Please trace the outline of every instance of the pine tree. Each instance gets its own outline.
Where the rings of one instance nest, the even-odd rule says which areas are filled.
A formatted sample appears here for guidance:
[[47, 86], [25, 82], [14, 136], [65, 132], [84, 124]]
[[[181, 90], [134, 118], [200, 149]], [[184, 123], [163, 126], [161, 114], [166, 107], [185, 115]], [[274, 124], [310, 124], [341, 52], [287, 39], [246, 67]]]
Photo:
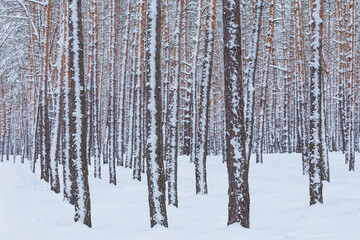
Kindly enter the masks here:
[[323, 72], [322, 63], [322, 48], [323, 24], [324, 0], [311, 0], [311, 57], [310, 74], [311, 72], [310, 81], [310, 134], [309, 153], [310, 151], [309, 162], [310, 196], [310, 205], [318, 203], [323, 203], [323, 197], [322, 193], [323, 187], [323, 182], [322, 172], [324, 168], [323, 164], [324, 160], [323, 146], [322, 125], [323, 118], [322, 105], [322, 70]]
[[270, 59], [273, 49], [273, 40], [275, 28], [275, 24], [274, 20], [275, 16], [275, 10], [276, 0], [271, 0], [270, 5], [269, 22], [267, 27], [265, 47], [265, 57], [264, 59], [265, 65], [261, 73], [261, 82], [260, 97], [259, 95], [260, 101], [259, 108], [258, 131], [256, 145], [256, 163], [263, 163], [263, 159], [264, 137], [264, 130], [265, 114], [266, 94], [267, 86], [270, 64]]
[[206, 160], [208, 153], [208, 140], [209, 118], [210, 94], [213, 62], [214, 44], [214, 38], [216, 22], [216, 0], [210, 0], [207, 5], [208, 11], [206, 22], [206, 33], [204, 47], [205, 49], [203, 65], [201, 77], [199, 116], [199, 121], [197, 135], [196, 139], [195, 160], [196, 193], [197, 194], [208, 194], [206, 172]]
[[161, 104], [161, 71], [160, 73], [161, 41], [160, 23], [161, 17], [161, 0], [148, 0], [147, 5], [147, 60], [146, 93], [146, 103], [147, 107], [146, 114], [146, 136], [147, 134], [146, 145], [147, 177], [148, 181], [150, 219], [151, 227], [158, 225], [166, 227], [168, 226], [165, 198], [165, 182], [163, 156], [162, 128], [161, 121], [162, 117]]
[[49, 0], [44, 8], [44, 16], [42, 28], [43, 39], [41, 46], [42, 55], [41, 70], [41, 82], [39, 107], [40, 119], [39, 123], [40, 137], [40, 144], [41, 166], [41, 178], [48, 182], [50, 177], [50, 145], [51, 141], [50, 130], [49, 107], [48, 87], [50, 80], [51, 73], [50, 66], [50, 51], [51, 19], [52, 15], [51, 14], [52, 2]]
[[141, 182], [142, 158], [142, 150], [143, 146], [142, 139], [142, 131], [141, 127], [142, 117], [141, 113], [142, 113], [141, 107], [142, 91], [141, 92], [143, 78], [144, 68], [144, 51], [145, 53], [144, 44], [144, 32], [139, 30], [144, 28], [146, 24], [146, 0], [139, 0], [138, 3], [139, 7], [137, 35], [136, 65], [135, 72], [135, 94], [134, 98], [135, 100], [134, 105], [135, 103], [134, 136], [134, 157], [133, 174], [133, 178]]
[[197, 123], [198, 116], [197, 111], [197, 106], [196, 83], [197, 69], [199, 57], [200, 43], [201, 33], [202, 27], [201, 29], [202, 19], [201, 15], [202, 11], [202, 0], [198, 1], [197, 0], [196, 19], [196, 31], [194, 39], [194, 48], [192, 56], [192, 62], [191, 81], [192, 79], [191, 88], [191, 112], [192, 118], [191, 116], [192, 121], [191, 125], [191, 147], [190, 160], [191, 162], [195, 162], [196, 143]]
[[263, 4], [263, 0], [252, 0], [253, 10], [253, 24], [252, 29], [251, 44], [249, 54], [249, 59], [247, 63], [247, 67], [244, 74], [245, 98], [245, 109], [246, 129], [246, 133], [247, 141], [246, 145], [248, 157], [249, 160], [251, 155], [252, 149], [253, 141], [255, 105], [255, 88], [256, 70], [258, 62], [258, 52], [260, 40], [260, 32], [262, 21]]
[[116, 22], [117, 22], [116, 18], [117, 16], [115, 11], [116, 5], [115, 1], [111, 1], [110, 13], [111, 17], [110, 47], [110, 73], [109, 86], [108, 84], [109, 89], [108, 106], [109, 108], [107, 118], [108, 153], [109, 179], [110, 184], [117, 185], [116, 178], [116, 144], [117, 142], [116, 131], [116, 76], [115, 65], [117, 57], [115, 45], [117, 40], [116, 35]]
[[178, 206], [177, 181], [177, 171], [178, 153], [179, 145], [178, 147], [179, 139], [178, 133], [179, 131], [179, 113], [180, 90], [181, 62], [181, 43], [182, 15], [184, 4], [184, 0], [176, 0], [176, 15], [174, 35], [174, 50], [173, 57], [172, 72], [170, 76], [170, 85], [168, 97], [168, 129], [167, 134], [168, 132], [166, 147], [167, 178], [168, 190], [168, 201], [169, 205]]
[[70, 166], [74, 174], [72, 183], [77, 187], [72, 189], [72, 193], [75, 198], [75, 222], [79, 221], [91, 228], [91, 217], [90, 196], [88, 180], [87, 153], [87, 126], [85, 98], [84, 53], [84, 49], [82, 29], [82, 17], [81, 0], [69, 0], [69, 22], [69, 33], [70, 81], [71, 86], [69, 94], [71, 99], [70, 106]]
[[229, 188], [228, 193], [229, 197], [228, 214], [228, 225], [235, 223], [239, 223], [246, 228], [250, 227], [249, 213], [250, 203], [248, 180], [249, 160], [246, 153], [246, 133], [245, 126], [243, 86], [241, 67], [241, 34], [240, 5], [239, 1], [223, 0], [224, 44], [224, 75], [225, 88], [226, 136], [226, 160], [228, 172]]

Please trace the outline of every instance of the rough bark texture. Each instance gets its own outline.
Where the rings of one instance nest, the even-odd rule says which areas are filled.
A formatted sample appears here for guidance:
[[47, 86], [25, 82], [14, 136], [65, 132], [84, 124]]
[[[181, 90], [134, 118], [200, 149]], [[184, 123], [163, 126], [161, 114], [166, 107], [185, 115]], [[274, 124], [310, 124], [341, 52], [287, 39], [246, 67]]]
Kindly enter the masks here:
[[166, 147], [167, 178], [168, 190], [168, 201], [169, 205], [178, 206], [177, 181], [177, 163], [178, 159], [179, 125], [179, 115], [180, 107], [179, 109], [180, 95], [180, 85], [181, 63], [182, 59], [180, 55], [181, 51], [181, 30], [182, 26], [181, 21], [182, 17], [182, 13], [184, 2], [183, 0], [176, 0], [176, 17], [174, 37], [174, 59], [172, 67], [172, 73], [170, 77], [170, 84], [168, 104], [168, 132]]
[[151, 228], [158, 224], [167, 228], [168, 224], [166, 211], [165, 182], [163, 156], [162, 128], [161, 121], [162, 117], [161, 86], [161, 74], [160, 70], [161, 44], [160, 18], [161, 14], [161, 0], [149, 0], [147, 3], [147, 29], [148, 33], [147, 40], [147, 58], [146, 101], [146, 136], [147, 134], [146, 147], [147, 173], [149, 197], [150, 220]]
[[82, 29], [81, 0], [69, 0], [69, 29], [70, 73], [70, 82], [71, 86], [70, 91], [71, 104], [70, 109], [70, 157], [71, 167], [74, 173], [74, 181], [76, 185], [75, 191], [73, 194], [75, 197], [75, 222], [79, 221], [91, 228], [91, 217], [90, 196], [88, 180], [87, 149], [87, 122], [86, 113], [85, 90], [84, 67], [84, 50]]
[[228, 191], [229, 198], [228, 213], [228, 225], [239, 222], [244, 228], [249, 228], [250, 224], [249, 215], [250, 201], [248, 181], [248, 176], [249, 164], [246, 152], [246, 133], [245, 126], [244, 105], [243, 86], [241, 68], [241, 39], [240, 16], [240, 3], [229, 0], [223, 0], [223, 7], [224, 39], [224, 65], [225, 97], [226, 127], [226, 158], [228, 173], [229, 188]]
[[322, 134], [322, 90], [322, 46], [323, 24], [323, 0], [311, 0], [311, 63], [310, 70], [311, 74], [310, 79], [310, 141], [309, 148], [310, 154], [309, 158], [310, 200], [310, 205], [318, 203], [323, 203], [322, 188], [323, 190], [322, 176], [322, 172], [324, 168], [323, 164], [324, 160]]
[[214, 50], [214, 32], [216, 24], [216, 0], [211, 0], [208, 4], [208, 14], [206, 22], [206, 30], [205, 43], [204, 47], [205, 49], [201, 80], [200, 95], [199, 118], [198, 128], [196, 140], [195, 157], [195, 166], [196, 188], [196, 194], [208, 194], [206, 172], [206, 160], [208, 152], [208, 133], [209, 117], [210, 95], [211, 84], [212, 74], [212, 70]]

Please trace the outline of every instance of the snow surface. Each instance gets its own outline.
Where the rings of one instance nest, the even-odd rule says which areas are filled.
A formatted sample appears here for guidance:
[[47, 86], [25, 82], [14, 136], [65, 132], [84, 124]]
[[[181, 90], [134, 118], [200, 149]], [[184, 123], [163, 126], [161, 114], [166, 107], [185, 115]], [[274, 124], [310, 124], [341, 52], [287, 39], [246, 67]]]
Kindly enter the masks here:
[[254, 158], [251, 162], [249, 179], [251, 203], [250, 229], [244, 229], [237, 224], [227, 227], [227, 179], [226, 166], [222, 162], [220, 157], [209, 157], [207, 166], [209, 194], [204, 196], [195, 196], [194, 164], [189, 163], [189, 157], [179, 157], [179, 208], [168, 207], [169, 230], [158, 226], [150, 230], [147, 187], [146, 181], [140, 182], [132, 179], [132, 169], [117, 168], [117, 186], [108, 184], [108, 171], [104, 171], [102, 180], [92, 179], [93, 166], [90, 166], [90, 193], [92, 205], [92, 229], [73, 221], [74, 207], [62, 200], [62, 195], [51, 192], [48, 184], [40, 180], [39, 171], [35, 175], [30, 172], [28, 163], [22, 165], [19, 158], [15, 165], [12, 161], [0, 163], [0, 240], [68, 240], [77, 239], [96, 240], [167, 239], [205, 240], [218, 239], [293, 239], [360, 240], [360, 171], [348, 172], [342, 154], [330, 153], [330, 165], [331, 183], [324, 184], [324, 205], [309, 206], [308, 177], [302, 175], [301, 155], [297, 154], [282, 154], [264, 155], [264, 165], [254, 164]]

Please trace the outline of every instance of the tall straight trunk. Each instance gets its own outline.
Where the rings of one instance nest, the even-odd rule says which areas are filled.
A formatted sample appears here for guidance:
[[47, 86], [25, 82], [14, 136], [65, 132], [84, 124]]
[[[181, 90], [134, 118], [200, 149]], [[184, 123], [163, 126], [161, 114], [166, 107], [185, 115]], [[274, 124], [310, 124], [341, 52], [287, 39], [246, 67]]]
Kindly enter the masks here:
[[63, 110], [63, 118], [61, 126], [61, 136], [62, 140], [61, 143], [62, 151], [61, 156], [63, 168], [63, 188], [64, 200], [65, 200], [74, 205], [75, 204], [75, 200], [72, 194], [75, 190], [71, 190], [74, 188], [74, 184], [72, 184], [73, 176], [72, 171], [70, 171], [70, 114], [70, 100], [69, 98], [70, 80], [69, 56], [70, 52], [68, 51], [69, 47], [69, 13], [68, 2], [64, 1], [63, 9], [64, 19], [64, 27], [62, 39], [61, 38], [62, 44], [59, 46], [63, 48], [62, 63], [62, 70], [60, 83], [61, 85], [60, 93], [61, 97], [60, 106], [60, 110]]
[[99, 28], [98, 26], [99, 22], [97, 2], [96, 0], [91, 0], [88, 5], [89, 13], [89, 25], [88, 48], [88, 56], [87, 54], [88, 70], [87, 76], [88, 82], [87, 84], [88, 88], [88, 125], [93, 127], [89, 128], [88, 137], [88, 160], [90, 165], [93, 158], [94, 164], [94, 178], [101, 178], [99, 159], [98, 130], [99, 132], [98, 123], [98, 119], [97, 115], [98, 111], [98, 99], [97, 101], [98, 91], [97, 80], [99, 76], [98, 71], [98, 51], [99, 43], [98, 45]]
[[214, 47], [214, 32], [216, 24], [216, 0], [210, 0], [208, 3], [208, 14], [206, 22], [206, 26], [205, 49], [201, 81], [200, 96], [199, 119], [195, 153], [195, 166], [196, 188], [196, 194], [208, 194], [206, 175], [206, 160], [208, 152], [208, 133], [209, 117], [210, 95], [212, 72], [213, 59]]
[[[93, 126], [94, 121], [93, 118], [94, 94], [92, 86], [93, 79], [92, 75], [93, 75], [93, 59], [94, 37], [94, 15], [92, 9], [93, 1], [89, 1], [88, 8], [88, 12], [89, 12], [87, 21], [89, 30], [87, 38], [87, 55], [85, 59], [87, 63], [86, 74], [86, 80], [87, 104], [88, 126]], [[94, 128], [89, 128], [87, 138], [88, 154], [87, 158], [89, 161], [89, 165], [91, 165], [92, 154], [93, 150], [93, 143], [92, 145]]]
[[148, 182], [150, 218], [151, 227], [158, 225], [166, 227], [168, 226], [166, 207], [164, 166], [163, 159], [162, 127], [161, 122], [162, 115], [161, 88], [161, 68], [160, 64], [161, 52], [161, 29], [160, 25], [161, 15], [161, 0], [148, 0], [147, 5], [147, 60], [146, 91], [146, 120], [146, 135], [147, 133], [146, 146], [147, 176]]
[[119, 135], [118, 140], [119, 148], [118, 146], [119, 155], [120, 159], [118, 161], [118, 165], [129, 167], [129, 163], [124, 161], [123, 156], [125, 152], [125, 125], [126, 119], [125, 115], [126, 111], [126, 106], [125, 102], [126, 96], [126, 89], [127, 73], [129, 58], [129, 53], [128, 55], [130, 42], [130, 27], [131, 5], [131, 0], [127, 0], [126, 5], [126, 16], [124, 26], [125, 24], [125, 30], [123, 36], [122, 48], [121, 59], [120, 82], [120, 91], [119, 98], [120, 96], [119, 104], [120, 102], [119, 114], [117, 123], [119, 128]]
[[56, 93], [55, 119], [54, 126], [52, 130], [51, 138], [50, 159], [51, 172], [50, 173], [50, 180], [51, 188], [54, 192], [59, 193], [60, 191], [60, 186], [58, 172], [58, 164], [60, 160], [60, 152], [61, 130], [62, 126], [61, 125], [63, 117], [63, 98], [61, 95], [63, 86], [62, 69], [64, 50], [64, 46], [63, 48], [64, 42], [65, 28], [64, 23], [65, 25], [65, 13], [66, 12], [62, 11], [60, 16], [61, 20], [60, 21], [61, 25], [60, 26], [60, 40], [59, 53], [57, 57], [57, 75], [58, 85]]
[[109, 54], [110, 60], [110, 76], [109, 83], [108, 114], [108, 121], [107, 125], [108, 135], [108, 156], [109, 176], [109, 180], [110, 184], [116, 185], [116, 125], [116, 98], [115, 94], [116, 84], [115, 76], [116, 78], [115, 69], [116, 54], [115, 47], [116, 39], [115, 35], [116, 29], [116, 23], [115, 25], [116, 19], [115, 8], [117, 3], [113, 0], [111, 3], [110, 13], [111, 17], [111, 21], [110, 44], [110, 50]]
[[273, 49], [273, 40], [275, 28], [275, 24], [274, 20], [275, 16], [275, 10], [276, 0], [270, 0], [270, 6], [269, 21], [266, 34], [265, 50], [265, 54], [264, 61], [265, 65], [261, 72], [261, 80], [260, 99], [259, 114], [258, 127], [258, 131], [256, 145], [256, 163], [263, 163], [263, 158], [264, 132], [265, 113], [266, 109], [266, 92], [269, 72], [271, 56]]
[[92, 145], [93, 150], [93, 154], [89, 154], [89, 156], [93, 156], [94, 160], [94, 177], [101, 179], [101, 171], [100, 148], [100, 143], [99, 139], [100, 131], [99, 121], [100, 121], [99, 115], [100, 111], [99, 106], [99, 87], [98, 85], [100, 81], [98, 79], [100, 76], [98, 69], [99, 69], [99, 25], [99, 17], [97, 1], [96, 0], [92, 0], [90, 4], [90, 9], [94, 19], [93, 18], [92, 31], [93, 35], [92, 58], [91, 69], [92, 67], [91, 74], [91, 81], [90, 79], [91, 89], [90, 89], [92, 96], [92, 121], [93, 123], [89, 126], [93, 126], [92, 131], [92, 137], [90, 142]]
[[[147, 136], [147, 129], [146, 125], [147, 119], [146, 115], [147, 113], [146, 107], [147, 109], [146, 98], [146, 89], [147, 69], [146, 65], [147, 61], [147, 56], [145, 57], [147, 53], [143, 50], [142, 64], [141, 64], [144, 68], [144, 70], [141, 75], [140, 84], [140, 95], [142, 100], [141, 103], [141, 110], [140, 114], [142, 119], [141, 122], [141, 138], [143, 145], [142, 143], [141, 154], [141, 169], [142, 173], [145, 173], [147, 168], [146, 167], [146, 152], [147, 146], [146, 142]], [[146, 49], [147, 41], [147, 35], [143, 30], [142, 36], [142, 40], [144, 45], [144, 49]], [[147, 2], [146, 4], [146, 9], [145, 14], [144, 26], [147, 27], [146, 20], [147, 22]], [[163, 151], [163, 156], [164, 158], [165, 154]]]
[[[188, 156], [190, 155], [191, 145], [191, 84], [191, 66], [189, 62], [189, 45], [188, 41], [189, 37], [189, 12], [183, 7], [183, 13], [181, 18], [182, 26], [185, 26], [180, 30], [182, 30], [181, 39], [180, 41], [182, 46], [181, 53], [181, 63], [184, 70], [180, 72], [182, 81], [180, 83], [180, 87], [182, 95], [180, 95], [179, 104], [182, 110], [183, 139], [183, 143], [178, 148], [182, 147], [182, 151], [181, 154]], [[189, 0], [184, 0], [183, 6], [187, 7], [189, 3]]]
[[196, 94], [197, 90], [196, 85], [196, 77], [197, 69], [199, 54], [200, 47], [201, 29], [202, 15], [201, 17], [202, 9], [202, 1], [200, 0], [201, 1], [197, 1], [196, 22], [196, 31], [194, 39], [194, 48], [192, 57], [192, 61], [191, 80], [192, 80], [191, 87], [191, 104], [192, 102], [191, 108], [192, 122], [191, 129], [192, 127], [191, 134], [191, 147], [190, 160], [191, 162], [195, 162], [196, 143], [197, 127], [197, 99]]
[[134, 137], [135, 137], [134, 133], [136, 130], [134, 129], [135, 117], [134, 113], [135, 109], [135, 92], [136, 92], [135, 88], [136, 82], [135, 84], [135, 79], [137, 64], [137, 56], [138, 52], [137, 51], [139, 43], [138, 42], [138, 30], [140, 19], [139, 21], [140, 11], [140, 6], [138, 1], [135, 1], [134, 12], [132, 36], [131, 45], [129, 49], [129, 64], [128, 68], [129, 72], [128, 77], [128, 84], [129, 84], [127, 92], [128, 97], [127, 101], [126, 112], [128, 112], [126, 120], [127, 124], [126, 129], [126, 138], [127, 144], [125, 161], [126, 167], [133, 168], [134, 146]]
[[299, 92], [298, 90], [300, 104], [299, 105], [300, 127], [301, 131], [300, 131], [302, 158], [303, 174], [308, 173], [307, 145], [306, 136], [307, 109], [306, 98], [306, 88], [305, 81], [306, 75], [304, 47], [303, 23], [301, 19], [303, 16], [301, 11], [302, 7], [300, 0], [295, 0], [293, 10], [294, 11], [295, 33], [296, 59], [297, 73], [299, 85]]
[[139, 44], [138, 41], [139, 33], [138, 35], [139, 29], [138, 31], [139, 26], [140, 18], [139, 20], [140, 14], [140, 7], [139, 2], [136, 1], [135, 8], [133, 28], [132, 35], [132, 41], [131, 48], [129, 54], [131, 56], [129, 59], [130, 62], [129, 67], [129, 91], [127, 112], [129, 113], [127, 119], [128, 124], [126, 133], [127, 135], [127, 146], [125, 162], [127, 167], [131, 168], [133, 167], [134, 147], [134, 136], [135, 138], [134, 132], [136, 131], [134, 128], [135, 114], [134, 116], [135, 106], [135, 85], [136, 85], [135, 81], [137, 65], [137, 58], [138, 52], [137, 52]]
[[322, 102], [322, 44], [324, 12], [323, 6], [324, 0], [311, 0], [311, 43], [310, 84], [310, 141], [309, 148], [310, 154], [309, 159], [310, 201], [310, 205], [318, 203], [323, 203], [323, 198], [322, 191], [323, 189], [322, 176], [324, 157], [323, 149], [322, 122], [323, 121]]
[[[341, 138], [341, 148], [344, 154], [346, 152], [346, 148], [347, 144], [346, 142], [348, 137], [347, 134], [348, 133], [347, 129], [346, 106], [345, 108], [346, 100], [345, 88], [346, 76], [346, 39], [345, 34], [346, 32], [345, 19], [344, 15], [346, 11], [345, 6], [345, 0], [337, 0], [336, 4], [337, 16], [338, 39], [337, 40], [339, 44], [338, 48], [339, 54], [338, 52], [339, 57], [338, 62], [338, 77], [337, 75], [339, 87], [338, 91], [339, 105], [340, 124]], [[348, 157], [345, 157], [345, 163], [348, 163]]]
[[168, 133], [166, 151], [167, 174], [168, 194], [168, 201], [169, 205], [178, 206], [177, 183], [177, 170], [179, 135], [178, 137], [179, 127], [179, 115], [180, 87], [181, 63], [182, 60], [180, 55], [181, 51], [181, 44], [182, 12], [183, 8], [184, 0], [176, 0], [176, 19], [174, 33], [174, 48], [172, 68], [172, 72], [170, 76], [169, 103], [168, 101]]
[[70, 156], [71, 168], [73, 168], [74, 176], [73, 182], [77, 189], [72, 189], [75, 200], [75, 222], [79, 221], [91, 228], [91, 217], [90, 196], [88, 180], [87, 145], [87, 127], [85, 95], [84, 66], [84, 50], [82, 28], [81, 0], [69, 0], [69, 30], [70, 72], [70, 83], [71, 85], [69, 94], [71, 99], [70, 106]]
[[134, 95], [135, 103], [135, 107], [134, 126], [135, 130], [134, 135], [134, 153], [133, 162], [134, 160], [133, 169], [133, 178], [141, 182], [141, 175], [142, 147], [143, 143], [142, 143], [141, 123], [142, 119], [141, 114], [141, 87], [142, 75], [144, 71], [143, 61], [144, 59], [144, 43], [143, 38], [144, 32], [139, 30], [145, 28], [146, 14], [146, 1], [138, 1], [139, 7], [138, 23], [137, 34], [136, 59], [135, 80], [134, 78], [135, 84], [135, 97]]
[[224, 78], [225, 86], [226, 138], [226, 159], [227, 165], [229, 186], [228, 193], [229, 197], [228, 212], [228, 225], [235, 223], [240, 223], [240, 225], [246, 228], [250, 228], [249, 210], [250, 212], [250, 200], [248, 180], [249, 162], [246, 151], [246, 135], [244, 110], [245, 106], [244, 99], [244, 94], [241, 69], [242, 60], [241, 53], [241, 30], [240, 7], [239, 1], [223, 0], [224, 48]]
[[250, 159], [252, 149], [253, 137], [254, 122], [255, 102], [255, 85], [256, 69], [258, 61], [259, 40], [262, 18], [263, 0], [252, 0], [253, 6], [254, 19], [252, 29], [252, 34], [251, 45], [249, 55], [249, 59], [247, 64], [247, 68], [244, 75], [245, 85], [245, 109], [246, 129], [246, 133], [247, 141], [246, 146], [247, 150], [246, 151], [248, 155], [248, 159]]
[[163, 7], [164, 11], [163, 12], [161, 28], [162, 28], [163, 50], [164, 59], [163, 63], [164, 67], [164, 72], [162, 76], [162, 83], [163, 81], [162, 89], [163, 109], [162, 107], [163, 113], [163, 124], [162, 126], [164, 146], [163, 152], [164, 154], [164, 159], [166, 159], [167, 147], [168, 139], [168, 100], [169, 90], [170, 68], [170, 25], [169, 20], [170, 22], [169, 0], [165, 0], [163, 3]]
[[283, 152], [289, 152], [290, 148], [289, 144], [290, 140], [290, 132], [289, 125], [290, 119], [289, 121], [290, 115], [289, 109], [290, 101], [289, 103], [290, 93], [290, 72], [288, 68], [289, 68], [289, 56], [287, 44], [288, 38], [288, 32], [286, 24], [286, 9], [285, 0], [281, 0], [281, 10], [282, 38], [282, 46], [283, 50], [282, 54], [284, 71], [282, 73], [282, 77], [284, 81], [284, 90], [283, 105], [284, 103], [283, 110], [283, 141], [282, 139]]
[[242, 41], [241, 43], [242, 47], [242, 71], [244, 72], [247, 68], [247, 60], [246, 60], [248, 56], [248, 46], [247, 21], [247, 15], [248, 17], [247, 10], [247, 1], [242, 0], [240, 3], [240, 13], [241, 23]]
[[[3, 101], [2, 102], [2, 124], [1, 128], [2, 138], [2, 145], [1, 156], [0, 161], [3, 162], [4, 160], [5, 147], [6, 131], [6, 108], [5, 93], [4, 86], [4, 82], [0, 77], [1, 83], [1, 97]], [[35, 165], [34, 163], [33, 165]]]
[[347, 56], [346, 82], [347, 86], [347, 102], [346, 106], [347, 116], [348, 121], [347, 122], [348, 137], [346, 143], [346, 157], [349, 164], [349, 171], [354, 171], [355, 159], [355, 147], [354, 128], [355, 102], [354, 95], [355, 88], [354, 81], [355, 83], [354, 74], [354, 64], [355, 42], [355, 15], [355, 4], [354, 0], [349, 0], [347, 3], [347, 7], [346, 26], [347, 30], [346, 32], [347, 52], [346, 56]]
[[98, 149], [99, 149], [98, 153], [100, 158], [99, 161], [99, 166], [101, 166], [101, 160], [105, 163], [106, 159], [105, 151], [106, 141], [103, 137], [105, 131], [105, 135], [106, 132], [102, 126], [104, 126], [106, 119], [106, 114], [103, 114], [105, 108], [106, 110], [106, 104], [103, 104], [102, 99], [102, 95], [104, 86], [105, 66], [105, 55], [106, 50], [105, 43], [105, 22], [106, 22], [104, 18], [99, 16], [105, 16], [105, 11], [104, 7], [105, 3], [99, 4], [99, 9], [101, 9], [101, 13], [98, 14], [98, 21], [100, 29], [99, 36], [99, 41], [98, 45], [99, 49], [99, 63], [97, 71], [98, 77], [96, 83], [98, 85], [97, 98], [96, 105], [97, 103], [97, 116], [98, 126], [99, 130], [97, 138], [98, 142]]
[[44, 39], [41, 45], [42, 56], [41, 79], [41, 96], [39, 104], [41, 104], [41, 115], [40, 128], [41, 132], [40, 137], [41, 138], [40, 151], [42, 161], [41, 162], [41, 178], [48, 182], [49, 182], [50, 164], [50, 144], [51, 142], [50, 129], [49, 108], [48, 85], [50, 81], [50, 50], [51, 12], [52, 4], [49, 0], [44, 9], [44, 16], [42, 28], [43, 39]]
[[[20, 84], [20, 106], [16, 107], [16, 112], [20, 115], [19, 119], [20, 119], [18, 124], [19, 126], [20, 133], [20, 137], [22, 141], [21, 146], [22, 144], [22, 149], [24, 150], [25, 145], [23, 136], [23, 132], [24, 118], [23, 120], [24, 114], [23, 115], [24, 105], [24, 70], [19, 58], [19, 54], [16, 41], [16, 36], [14, 33], [14, 39], [13, 43], [15, 51], [17, 63], [19, 70], [19, 79], [21, 83]], [[21, 162], [24, 163], [24, 159], [22, 157]], [[17, 155], [17, 153], [15, 153], [14, 158], [14, 163], [15, 161], [15, 155]], [[16, 149], [16, 144], [12, 147]], [[24, 156], [23, 153], [22, 156]]]

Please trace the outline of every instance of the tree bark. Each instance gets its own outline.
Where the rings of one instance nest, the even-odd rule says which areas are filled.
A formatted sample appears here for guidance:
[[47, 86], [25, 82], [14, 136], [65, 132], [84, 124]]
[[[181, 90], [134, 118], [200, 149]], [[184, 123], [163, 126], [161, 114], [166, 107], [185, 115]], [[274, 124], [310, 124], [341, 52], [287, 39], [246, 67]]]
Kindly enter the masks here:
[[310, 81], [310, 141], [309, 148], [310, 154], [309, 158], [310, 200], [310, 205], [318, 203], [323, 203], [323, 197], [322, 193], [323, 187], [322, 179], [323, 163], [324, 159], [323, 148], [322, 123], [323, 119], [322, 112], [322, 46], [323, 24], [323, 14], [324, 10], [323, 5], [323, 0], [311, 0], [311, 57], [310, 74], [311, 72]]
[[146, 117], [147, 121], [146, 126], [146, 132], [147, 136], [146, 143], [146, 149], [147, 173], [149, 197], [150, 221], [151, 227], [159, 225], [166, 227], [168, 226], [165, 199], [165, 182], [163, 156], [162, 128], [161, 121], [162, 116], [161, 87], [161, 70], [160, 66], [161, 48], [161, 34], [160, 30], [161, 8], [161, 0], [148, 0], [147, 5], [147, 56], [146, 99]]
[[223, 0], [223, 6], [224, 40], [224, 74], [225, 90], [226, 134], [226, 158], [228, 173], [229, 188], [228, 191], [229, 198], [228, 211], [228, 225], [235, 223], [240, 223], [240, 225], [246, 228], [250, 227], [249, 211], [250, 207], [250, 199], [248, 181], [249, 162], [246, 152], [246, 131], [245, 126], [243, 86], [241, 68], [241, 34], [240, 5], [239, 1]]
[[73, 183], [75, 184], [76, 188], [72, 190], [75, 197], [75, 222], [79, 221], [91, 228], [91, 217], [90, 196], [88, 180], [87, 145], [87, 127], [85, 94], [84, 63], [84, 49], [82, 29], [82, 21], [81, 0], [69, 0], [69, 29], [70, 73], [70, 82], [71, 86], [69, 94], [71, 99], [70, 106], [70, 160], [74, 175]]

